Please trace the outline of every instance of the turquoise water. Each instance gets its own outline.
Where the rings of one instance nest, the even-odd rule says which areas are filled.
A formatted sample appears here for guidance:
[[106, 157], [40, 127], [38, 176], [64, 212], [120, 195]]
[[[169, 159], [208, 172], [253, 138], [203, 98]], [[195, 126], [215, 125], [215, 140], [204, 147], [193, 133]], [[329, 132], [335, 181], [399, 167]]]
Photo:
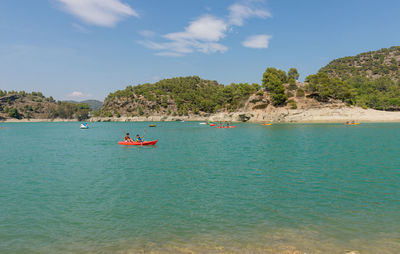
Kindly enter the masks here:
[[156, 128], [146, 128], [145, 140], [160, 139], [155, 147], [120, 146], [116, 144], [127, 130], [133, 135], [142, 132], [149, 123], [90, 123], [90, 130], [79, 130], [79, 123], [70, 123], [4, 123], [0, 135], [0, 253], [242, 253], [289, 253], [293, 250], [309, 253], [342, 253], [346, 250], [357, 250], [363, 253], [399, 253], [400, 246], [400, 124], [363, 124], [359, 126], [347, 126], [340, 124], [279, 124], [271, 126], [262, 126], [254, 124], [239, 124], [237, 129], [218, 129], [193, 122], [177, 123], [158, 122]]

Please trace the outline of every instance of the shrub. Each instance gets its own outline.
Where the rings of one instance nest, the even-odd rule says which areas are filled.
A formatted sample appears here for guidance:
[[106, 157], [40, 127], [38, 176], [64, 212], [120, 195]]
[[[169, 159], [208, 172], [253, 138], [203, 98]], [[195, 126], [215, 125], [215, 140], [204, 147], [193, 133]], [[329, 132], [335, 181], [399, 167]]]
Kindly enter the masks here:
[[264, 109], [268, 107], [269, 103], [262, 103], [264, 104], [260, 104], [253, 107], [253, 109]]
[[113, 114], [109, 111], [108, 111], [103, 114], [107, 117], [113, 117]]
[[288, 90], [294, 91], [298, 88], [296, 84], [294, 83], [290, 83], [288, 87]]
[[303, 89], [299, 88], [300, 89], [297, 89], [296, 93], [296, 97], [304, 97], [305, 95], [305, 93]]
[[145, 115], [144, 114], [143, 110], [141, 106], [139, 106], [138, 109], [138, 114], [141, 116]]
[[286, 96], [289, 98], [294, 96], [293, 92], [289, 91], [287, 91]]
[[295, 101], [293, 100], [288, 100], [288, 103], [291, 109], [297, 109], [297, 105]]
[[8, 110], [8, 116], [13, 118], [20, 119], [22, 118], [22, 116], [18, 111], [18, 109], [14, 108], [12, 108]]

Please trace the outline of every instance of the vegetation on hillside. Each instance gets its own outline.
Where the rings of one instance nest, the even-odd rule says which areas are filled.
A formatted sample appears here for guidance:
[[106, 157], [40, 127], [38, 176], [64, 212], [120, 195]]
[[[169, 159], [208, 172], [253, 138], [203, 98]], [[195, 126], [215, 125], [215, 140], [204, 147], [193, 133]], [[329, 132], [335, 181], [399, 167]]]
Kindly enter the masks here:
[[400, 47], [393, 47], [371, 52], [363, 53], [353, 57], [347, 57], [335, 60], [320, 70], [317, 74], [311, 75], [306, 78], [306, 82], [308, 82], [308, 91], [312, 93], [311, 96], [321, 101], [328, 101], [331, 99], [335, 99], [343, 101], [350, 105], [360, 106], [364, 108], [371, 108], [381, 110], [400, 110]]
[[6, 91], [0, 90], [0, 117], [6, 118], [7, 117], [19, 119], [26, 118], [28, 119], [33, 118], [47, 118], [52, 119], [56, 118], [84, 120], [89, 118], [90, 109], [88, 104], [82, 103], [75, 104], [75, 103], [56, 101], [51, 97], [46, 97], [40, 92], [34, 92], [30, 93], [23, 91]]
[[[162, 80], [153, 84], [148, 83], [135, 86], [129, 86], [108, 95], [99, 111], [90, 113], [96, 116], [120, 117], [121, 115], [134, 116], [146, 116], [154, 114], [167, 115], [207, 114], [222, 111], [234, 112], [244, 107], [247, 102], [252, 103], [252, 109], [264, 109], [271, 104], [276, 107], [286, 106], [292, 109], [297, 109], [296, 101], [304, 97], [313, 98], [322, 102], [329, 102], [333, 100], [340, 100], [349, 105], [354, 105], [381, 110], [400, 110], [400, 46], [363, 53], [356, 56], [337, 59], [320, 69], [318, 73], [306, 77], [306, 86], [297, 82], [299, 75], [297, 69], [291, 68], [288, 72], [270, 67], [265, 70], [262, 77], [262, 85], [245, 83], [234, 83], [225, 86], [215, 81], [201, 79], [197, 76], [172, 78]], [[88, 104], [56, 101], [51, 97], [47, 98], [40, 92], [27, 93], [23, 91], [0, 91], [0, 117], [25, 118], [61, 118], [82, 120], [89, 117], [90, 108]], [[248, 100], [251, 95], [255, 96], [252, 100]], [[94, 101], [98, 107], [99, 103]]]
[[285, 104], [287, 99], [287, 95], [285, 93], [285, 87], [282, 85], [287, 82], [288, 78], [285, 71], [276, 69], [277, 68], [267, 68], [263, 75], [262, 84], [263, 88], [270, 94], [271, 99], [274, 106], [280, 106]]
[[376, 79], [383, 76], [388, 77], [394, 81], [398, 81], [400, 77], [400, 46], [395, 46], [390, 48], [384, 48], [380, 50], [367, 52], [354, 56], [350, 56], [333, 60], [326, 66], [320, 69], [320, 72], [326, 73], [331, 77], [338, 77], [343, 80], [347, 80], [353, 77], [365, 77], [369, 79]]
[[[197, 114], [201, 112], [209, 113], [213, 113], [223, 108], [233, 112], [244, 105], [243, 104], [248, 97], [260, 89], [259, 84], [251, 84], [245, 83], [233, 84], [226, 86], [219, 84], [216, 81], [204, 80], [197, 76], [190, 77], [181, 77], [162, 80], [153, 84], [145, 84], [134, 86], [129, 86], [122, 90], [109, 94], [105, 100], [104, 107], [102, 110], [102, 114], [107, 116], [118, 110], [113, 107], [113, 101], [124, 99], [125, 100], [138, 103], [133, 113], [139, 115], [143, 115], [146, 110], [153, 112], [158, 112], [161, 110], [168, 110], [169, 114], [185, 115], [192, 113]], [[150, 102], [152, 106], [145, 108], [145, 102]]]

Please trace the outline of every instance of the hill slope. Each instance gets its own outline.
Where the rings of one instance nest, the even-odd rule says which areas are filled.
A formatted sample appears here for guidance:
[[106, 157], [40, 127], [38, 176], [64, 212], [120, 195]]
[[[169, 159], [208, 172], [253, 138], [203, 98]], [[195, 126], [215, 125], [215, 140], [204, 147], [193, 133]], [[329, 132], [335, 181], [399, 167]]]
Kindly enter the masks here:
[[350, 105], [356, 105], [365, 108], [371, 108], [380, 110], [395, 111], [400, 111], [400, 46], [363, 53], [356, 56], [337, 59], [320, 69], [318, 73], [307, 77], [308, 89], [316, 99], [323, 101], [328, 101], [331, 99], [338, 99]]
[[82, 120], [88, 118], [89, 108], [88, 104], [78, 104], [67, 102], [56, 101], [51, 97], [45, 97], [41, 92], [35, 92], [29, 93], [22, 91], [4, 91], [0, 90], [0, 119], [14, 118], [19, 119], [52, 119], [56, 118], [69, 119], [75, 119]]
[[384, 48], [380, 50], [362, 53], [355, 56], [350, 56], [333, 60], [326, 66], [320, 69], [320, 72], [327, 73], [331, 77], [337, 77], [345, 80], [357, 76], [365, 77], [373, 80], [384, 76], [396, 81], [400, 79], [400, 46], [394, 46], [390, 48]]
[[202, 79], [197, 76], [191, 77], [181, 77], [162, 80], [153, 84], [146, 84], [134, 86], [128, 86], [126, 89], [117, 91], [108, 95], [104, 102], [101, 112], [101, 116], [122, 116], [165, 115], [174, 115], [203, 114], [213, 113], [219, 110], [224, 109], [234, 111], [243, 106], [246, 99], [261, 87], [257, 84], [233, 84], [226, 86], [219, 84], [215, 81], [206, 80]]

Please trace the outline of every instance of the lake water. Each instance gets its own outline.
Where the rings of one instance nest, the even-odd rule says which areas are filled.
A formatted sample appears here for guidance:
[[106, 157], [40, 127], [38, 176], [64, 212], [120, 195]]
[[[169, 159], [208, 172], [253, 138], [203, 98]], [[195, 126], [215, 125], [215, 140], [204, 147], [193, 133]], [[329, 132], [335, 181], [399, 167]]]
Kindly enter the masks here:
[[[347, 250], [357, 250], [361, 253], [400, 253], [400, 124], [362, 124], [358, 126], [346, 126], [342, 124], [279, 124], [268, 126], [253, 124], [238, 124], [237, 129], [218, 129], [193, 122], [158, 122], [156, 128], [148, 128], [149, 123], [89, 123], [90, 129], [80, 131], [78, 122], [65, 123], [3, 123], [0, 132], [0, 253], [53, 253], [292, 253], [343, 253]], [[143, 134], [145, 129], [145, 140], [159, 139], [157, 145], [153, 147], [120, 146], [116, 144], [126, 132]]]

